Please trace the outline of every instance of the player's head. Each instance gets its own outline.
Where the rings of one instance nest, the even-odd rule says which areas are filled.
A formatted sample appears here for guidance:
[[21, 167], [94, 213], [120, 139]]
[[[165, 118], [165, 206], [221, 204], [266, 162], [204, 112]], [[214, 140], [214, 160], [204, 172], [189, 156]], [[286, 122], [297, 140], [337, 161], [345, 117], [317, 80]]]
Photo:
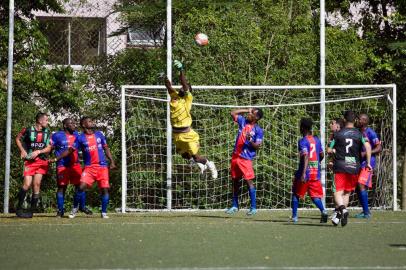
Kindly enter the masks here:
[[68, 133], [73, 133], [75, 131], [76, 127], [76, 125], [74, 121], [72, 121], [74, 120], [70, 118], [66, 118], [62, 121], [64, 130], [70, 132]]
[[302, 118], [300, 121], [300, 130], [302, 134], [304, 134], [308, 133], [312, 131], [313, 121], [309, 118]]
[[341, 130], [344, 126], [344, 120], [341, 118], [337, 118], [333, 119], [330, 123], [330, 130], [333, 132], [337, 132]]
[[356, 114], [353, 111], [349, 110], [347, 111], [345, 111], [343, 115], [346, 123], [355, 123], [356, 118]]
[[84, 129], [92, 129], [96, 126], [95, 125], [91, 117], [85, 116], [83, 116], [80, 120], [80, 126]]
[[248, 114], [247, 117], [248, 122], [253, 123], [255, 123], [259, 121], [263, 117], [263, 113], [262, 109], [258, 108], [252, 108]]
[[363, 113], [361, 113], [358, 117], [358, 121], [359, 127], [367, 127], [369, 123], [369, 116], [367, 114]]
[[35, 118], [36, 122], [36, 124], [37, 124], [41, 126], [42, 128], [46, 128], [48, 125], [48, 115], [45, 113], [40, 112], [38, 113], [37, 114]]

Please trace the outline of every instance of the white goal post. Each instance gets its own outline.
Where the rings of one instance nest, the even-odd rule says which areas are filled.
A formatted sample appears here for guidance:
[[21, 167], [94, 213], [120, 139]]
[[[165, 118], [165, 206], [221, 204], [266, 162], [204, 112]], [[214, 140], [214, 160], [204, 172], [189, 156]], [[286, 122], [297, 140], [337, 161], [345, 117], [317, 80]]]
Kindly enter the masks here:
[[[173, 143], [168, 143], [167, 134], [171, 132], [171, 126], [167, 119], [168, 109], [168, 101], [165, 85], [122, 85], [121, 90], [121, 99], [122, 201], [121, 212], [133, 211], [196, 210], [222, 210], [230, 204], [231, 184], [229, 177], [229, 163], [237, 129], [229, 116], [231, 109], [255, 107], [264, 109], [264, 118], [258, 123], [265, 131], [264, 143], [254, 164], [256, 177], [258, 207], [264, 209], [286, 209], [290, 207], [290, 198], [291, 178], [297, 166], [297, 140], [300, 136], [298, 126], [298, 118], [311, 117], [315, 123], [314, 134], [320, 135], [320, 123], [325, 123], [325, 134], [329, 134], [328, 122], [341, 115], [344, 110], [353, 110], [357, 113], [367, 113], [372, 117], [371, 125], [377, 132], [382, 142], [384, 150], [377, 158], [378, 160], [370, 204], [373, 208], [398, 210], [397, 202], [396, 131], [396, 84], [384, 85], [334, 85], [268, 86], [193, 86], [192, 127], [199, 133], [201, 146], [200, 153], [216, 163], [219, 173], [219, 179], [213, 180], [206, 174], [202, 175], [176, 153]], [[322, 167], [322, 179], [327, 201], [326, 205], [332, 207], [332, 185], [331, 172]], [[320, 105], [326, 107], [326, 118], [321, 118]], [[247, 201], [247, 191], [241, 193], [242, 205]], [[320, 89], [325, 89], [325, 101], [320, 101]], [[302, 207], [309, 208], [312, 204], [307, 200], [302, 203]], [[352, 195], [352, 205], [355, 206], [357, 198]], [[326, 143], [327, 138], [320, 138]]]

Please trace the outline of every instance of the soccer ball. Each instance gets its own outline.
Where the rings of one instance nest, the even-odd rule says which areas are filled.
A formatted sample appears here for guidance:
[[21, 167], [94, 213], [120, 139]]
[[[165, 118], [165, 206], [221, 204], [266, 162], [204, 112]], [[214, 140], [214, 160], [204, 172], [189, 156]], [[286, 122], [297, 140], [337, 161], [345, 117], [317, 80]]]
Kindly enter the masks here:
[[208, 42], [208, 37], [207, 35], [202, 33], [198, 33], [197, 35], [196, 33], [195, 40], [196, 44], [200, 46], [204, 46], [208, 45], [209, 41]]

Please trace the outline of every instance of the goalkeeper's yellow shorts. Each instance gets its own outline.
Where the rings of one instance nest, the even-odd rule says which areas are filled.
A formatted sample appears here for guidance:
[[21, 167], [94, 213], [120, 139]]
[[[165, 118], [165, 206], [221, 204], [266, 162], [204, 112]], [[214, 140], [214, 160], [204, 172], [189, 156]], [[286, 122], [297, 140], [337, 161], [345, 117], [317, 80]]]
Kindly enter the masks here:
[[191, 131], [184, 133], [173, 133], [174, 140], [176, 148], [177, 153], [181, 155], [185, 153], [188, 153], [189, 155], [193, 155], [197, 154], [200, 146], [199, 143], [199, 136], [197, 132], [196, 132], [192, 129], [189, 130]]

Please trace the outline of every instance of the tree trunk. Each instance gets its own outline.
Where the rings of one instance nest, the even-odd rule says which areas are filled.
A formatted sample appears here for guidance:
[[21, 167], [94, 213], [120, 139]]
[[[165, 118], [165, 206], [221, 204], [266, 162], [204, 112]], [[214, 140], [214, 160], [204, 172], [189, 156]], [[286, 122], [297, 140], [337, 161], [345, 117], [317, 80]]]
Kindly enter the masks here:
[[403, 166], [402, 183], [402, 202], [402, 210], [405, 211], [406, 211], [406, 146], [404, 150]]

